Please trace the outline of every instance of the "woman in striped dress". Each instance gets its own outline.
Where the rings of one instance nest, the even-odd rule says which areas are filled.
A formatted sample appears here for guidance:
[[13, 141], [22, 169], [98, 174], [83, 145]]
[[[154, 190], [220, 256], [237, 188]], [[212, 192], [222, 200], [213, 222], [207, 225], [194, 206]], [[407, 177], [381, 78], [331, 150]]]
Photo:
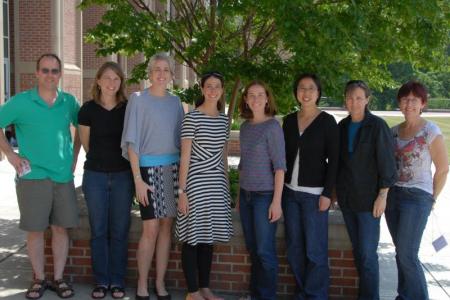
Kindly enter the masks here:
[[178, 215], [176, 227], [176, 233], [182, 244], [182, 265], [188, 288], [189, 293], [186, 299], [199, 300], [218, 300], [223, 299], [214, 295], [209, 288], [209, 276], [211, 267], [214, 242], [228, 242], [233, 232], [231, 217], [230, 198], [226, 168], [227, 142], [229, 135], [229, 129], [228, 118], [222, 113], [224, 80], [220, 73], [212, 72], [203, 75], [201, 79], [201, 88], [203, 97], [196, 104], [196, 109], [185, 116], [182, 126], [181, 158], [180, 165]]

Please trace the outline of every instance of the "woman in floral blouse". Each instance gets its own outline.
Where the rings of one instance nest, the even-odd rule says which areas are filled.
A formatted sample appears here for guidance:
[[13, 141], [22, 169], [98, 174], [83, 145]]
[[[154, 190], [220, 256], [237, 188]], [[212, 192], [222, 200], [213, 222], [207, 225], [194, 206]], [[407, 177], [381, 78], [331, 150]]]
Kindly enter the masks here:
[[[386, 213], [386, 219], [396, 250], [396, 258], [398, 273], [398, 295], [396, 299], [416, 299], [420, 300], [429, 299], [425, 278], [418, 255], [421, 239], [431, 210], [438, 196], [445, 184], [449, 169], [446, 149], [441, 131], [437, 125], [424, 119], [421, 114], [427, 102], [427, 90], [420, 82], [411, 81], [404, 84], [399, 90], [397, 97], [399, 107], [405, 118], [405, 121], [392, 128], [394, 140], [398, 180], [394, 187], [389, 190]], [[436, 172], [432, 175], [431, 166], [432, 162], [435, 166]]]

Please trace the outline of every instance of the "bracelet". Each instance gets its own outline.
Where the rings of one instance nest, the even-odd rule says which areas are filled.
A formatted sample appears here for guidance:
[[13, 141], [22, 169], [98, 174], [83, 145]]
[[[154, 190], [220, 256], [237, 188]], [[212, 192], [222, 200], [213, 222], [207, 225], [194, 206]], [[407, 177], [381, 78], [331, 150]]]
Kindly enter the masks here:
[[133, 177], [136, 179], [141, 179], [142, 178], [141, 175], [137, 175]]

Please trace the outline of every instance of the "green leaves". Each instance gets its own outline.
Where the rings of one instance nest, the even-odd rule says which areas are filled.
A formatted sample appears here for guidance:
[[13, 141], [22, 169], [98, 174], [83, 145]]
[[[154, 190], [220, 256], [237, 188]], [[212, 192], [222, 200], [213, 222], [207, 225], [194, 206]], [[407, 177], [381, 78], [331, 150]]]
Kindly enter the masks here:
[[[198, 74], [211, 69], [224, 73], [229, 89], [238, 78], [244, 83], [256, 78], [268, 82], [272, 88], [283, 113], [297, 105], [291, 94], [291, 83], [297, 74], [305, 71], [317, 73], [322, 80], [324, 88], [323, 95], [327, 97], [340, 98], [345, 81], [356, 78], [366, 80], [376, 91], [399, 84], [392, 77], [389, 65], [400, 62], [410, 63], [415, 69], [432, 69], [449, 70], [448, 51], [450, 36], [450, 22], [448, 0], [408, 0], [398, 1], [376, 0], [372, 1], [296, 0], [287, 1], [283, 0], [211, 0], [207, 1], [175, 0], [170, 1], [172, 9], [169, 19], [166, 11], [154, 12], [145, 4], [150, 1], [100, 0], [90, 0], [81, 2], [80, 6], [83, 10], [92, 5], [109, 6], [102, 21], [85, 36], [86, 42], [97, 44], [99, 55], [118, 53], [131, 56], [141, 53], [147, 58], [159, 51], [171, 51], [175, 56], [176, 60], [189, 66]], [[132, 74], [132, 82], [145, 77], [146, 68], [139, 64]], [[188, 92], [185, 97], [195, 97], [195, 93]]]

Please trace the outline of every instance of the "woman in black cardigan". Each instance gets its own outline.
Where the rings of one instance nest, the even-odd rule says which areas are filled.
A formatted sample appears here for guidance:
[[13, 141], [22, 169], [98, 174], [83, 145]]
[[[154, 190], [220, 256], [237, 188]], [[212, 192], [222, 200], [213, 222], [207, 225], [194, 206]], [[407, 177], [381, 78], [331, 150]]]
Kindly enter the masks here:
[[384, 120], [370, 113], [367, 107], [370, 94], [370, 90], [364, 82], [359, 80], [354, 80], [347, 83], [345, 90], [345, 103], [350, 115], [339, 122], [340, 138], [340, 157], [338, 174], [336, 186], [337, 196], [352, 244], [355, 262], [359, 277], [359, 300], [374, 300], [379, 299], [379, 271], [377, 249], [380, 233], [380, 218], [385, 209], [388, 189], [396, 182], [396, 171], [392, 133]]
[[339, 141], [337, 124], [333, 116], [320, 110], [317, 106], [321, 96], [321, 83], [315, 74], [302, 74], [296, 80], [293, 87], [294, 95], [300, 107], [299, 111], [290, 114], [284, 119], [283, 128], [285, 140], [287, 169], [282, 203], [285, 223], [287, 250], [287, 257], [296, 281], [296, 290], [295, 299], [328, 299], [329, 274], [328, 259], [328, 211], [331, 201], [331, 194], [335, 184], [338, 161]]

